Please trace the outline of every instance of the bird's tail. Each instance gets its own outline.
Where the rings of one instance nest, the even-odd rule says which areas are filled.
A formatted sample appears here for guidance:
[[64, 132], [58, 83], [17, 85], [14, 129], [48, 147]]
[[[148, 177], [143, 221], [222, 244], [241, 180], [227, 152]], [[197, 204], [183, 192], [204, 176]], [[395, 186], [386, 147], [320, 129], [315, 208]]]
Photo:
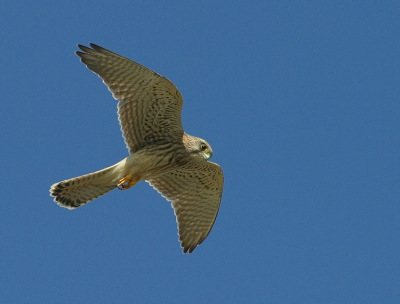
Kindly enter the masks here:
[[61, 207], [72, 209], [79, 207], [103, 195], [117, 187], [118, 181], [114, 178], [118, 164], [112, 166], [99, 171], [66, 180], [53, 184], [50, 189], [50, 195], [54, 197], [54, 201], [58, 203]]

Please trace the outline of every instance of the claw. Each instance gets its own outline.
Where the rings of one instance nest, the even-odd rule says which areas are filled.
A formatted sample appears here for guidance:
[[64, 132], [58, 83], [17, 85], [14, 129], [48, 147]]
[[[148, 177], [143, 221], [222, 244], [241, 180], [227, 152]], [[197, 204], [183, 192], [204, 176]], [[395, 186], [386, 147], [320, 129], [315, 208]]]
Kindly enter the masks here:
[[126, 190], [134, 186], [139, 180], [139, 178], [133, 178], [133, 176], [134, 175], [130, 174], [129, 175], [125, 177], [120, 180], [117, 186], [119, 190]]

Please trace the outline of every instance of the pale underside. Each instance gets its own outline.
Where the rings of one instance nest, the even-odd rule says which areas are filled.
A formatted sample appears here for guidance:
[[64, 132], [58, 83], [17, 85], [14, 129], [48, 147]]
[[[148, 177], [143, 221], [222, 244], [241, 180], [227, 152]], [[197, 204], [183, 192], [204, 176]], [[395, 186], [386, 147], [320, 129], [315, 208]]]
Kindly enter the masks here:
[[[166, 78], [137, 63], [96, 45], [90, 44], [91, 48], [78, 45], [83, 52], [76, 52], [86, 66], [100, 77], [112, 93], [114, 98], [118, 100], [118, 115], [124, 139], [130, 154], [133, 155], [144, 148], [150, 146], [159, 145], [158, 154], [165, 148], [167, 154], [176, 149], [179, 155], [186, 153], [185, 144], [182, 140], [184, 133], [181, 121], [181, 114], [183, 99], [177, 88]], [[192, 252], [207, 236], [211, 230], [217, 215], [221, 200], [223, 184], [223, 174], [221, 169], [217, 164], [188, 156], [179, 165], [175, 164], [163, 174], [147, 175], [146, 181], [151, 185], [163, 196], [172, 203], [177, 220], [180, 239], [184, 252]], [[59, 195], [63, 191], [58, 189], [53, 195]], [[61, 200], [56, 198], [60, 205], [64, 204]]]

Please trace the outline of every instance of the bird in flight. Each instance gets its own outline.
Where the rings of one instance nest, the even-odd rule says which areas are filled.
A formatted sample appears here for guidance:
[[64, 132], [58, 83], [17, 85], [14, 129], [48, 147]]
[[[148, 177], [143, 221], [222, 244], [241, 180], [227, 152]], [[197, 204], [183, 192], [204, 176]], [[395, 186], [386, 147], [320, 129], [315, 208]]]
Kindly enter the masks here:
[[178, 225], [179, 239], [184, 253], [190, 253], [205, 240], [212, 228], [217, 216], [221, 200], [224, 180], [222, 169], [218, 164], [208, 161], [213, 152], [208, 142], [201, 138], [189, 135], [184, 132], [181, 119], [183, 99], [175, 85], [166, 78], [139, 64], [95, 44], [90, 43], [90, 47], [78, 45], [80, 51], [75, 51], [82, 63], [101, 78], [118, 102], [118, 117], [125, 142], [130, 155], [116, 164], [101, 170], [53, 184], [50, 189], [50, 194], [60, 206], [70, 209], [75, 209], [101, 196], [114, 189], [125, 190], [130, 188], [140, 181], [146, 181], [172, 204]]

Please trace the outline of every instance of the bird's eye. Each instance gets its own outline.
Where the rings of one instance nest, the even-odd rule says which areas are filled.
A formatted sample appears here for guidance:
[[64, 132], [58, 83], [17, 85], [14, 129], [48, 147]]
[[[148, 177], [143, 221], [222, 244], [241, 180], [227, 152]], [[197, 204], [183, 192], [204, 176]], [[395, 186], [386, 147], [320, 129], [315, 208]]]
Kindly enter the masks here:
[[200, 147], [202, 151], [205, 151], [207, 148], [206, 144], [202, 143]]

